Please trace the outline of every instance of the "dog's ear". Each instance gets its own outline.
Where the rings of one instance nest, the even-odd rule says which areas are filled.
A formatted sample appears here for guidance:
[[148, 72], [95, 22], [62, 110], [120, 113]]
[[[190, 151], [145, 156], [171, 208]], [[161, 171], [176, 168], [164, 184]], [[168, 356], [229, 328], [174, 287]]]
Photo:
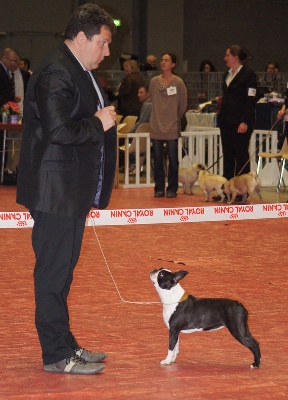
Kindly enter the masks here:
[[175, 280], [177, 283], [186, 276], [189, 272], [187, 271], [179, 271], [174, 274]]

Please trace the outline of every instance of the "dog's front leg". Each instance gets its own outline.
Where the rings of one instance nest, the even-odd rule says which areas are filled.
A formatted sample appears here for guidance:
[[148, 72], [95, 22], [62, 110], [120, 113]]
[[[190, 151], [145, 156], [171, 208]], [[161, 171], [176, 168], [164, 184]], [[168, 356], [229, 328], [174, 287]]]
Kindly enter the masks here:
[[209, 200], [210, 192], [206, 190], [204, 190], [204, 193], [206, 197], [205, 200], [205, 202], [209, 202]]
[[169, 346], [168, 353], [166, 359], [161, 361], [161, 365], [169, 365], [176, 360], [177, 355], [179, 352], [179, 332], [171, 331], [170, 329], [169, 334]]

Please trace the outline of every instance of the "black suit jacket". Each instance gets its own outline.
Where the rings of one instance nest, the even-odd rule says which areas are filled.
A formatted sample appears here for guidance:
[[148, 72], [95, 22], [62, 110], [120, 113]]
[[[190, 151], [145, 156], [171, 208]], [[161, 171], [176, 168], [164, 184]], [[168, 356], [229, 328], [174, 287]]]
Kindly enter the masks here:
[[[246, 123], [250, 129], [253, 125], [255, 120], [255, 108], [257, 99], [256, 92], [257, 82], [255, 73], [244, 65], [239, 72], [230, 83], [228, 87], [226, 83], [226, 78], [228, 74], [228, 71], [224, 74], [222, 86], [223, 93], [222, 100], [218, 117], [218, 124], [220, 127], [224, 124], [238, 125], [241, 123]], [[249, 96], [249, 89], [254, 89], [255, 91], [255, 96], [251, 95], [251, 90]]]
[[5, 104], [10, 101], [14, 101], [14, 97], [13, 96], [11, 82], [9, 77], [5, 69], [1, 63], [0, 64], [0, 107], [1, 107]]
[[[1, 63], [0, 64], [0, 107], [10, 101], [14, 101], [15, 100], [13, 96], [11, 82], [9, 77], [5, 69]], [[30, 75], [27, 71], [20, 70], [22, 76], [24, 88], [24, 94], [25, 94]]]
[[[29, 81], [24, 102], [24, 125], [17, 184], [17, 202], [31, 210], [35, 210], [67, 216], [78, 217], [86, 216], [92, 206], [98, 184], [102, 145], [104, 148], [103, 183], [99, 207], [104, 208], [108, 205], [113, 187], [116, 161], [116, 129], [113, 128], [104, 133], [102, 123], [94, 114], [97, 109], [98, 97], [97, 93], [83, 69], [65, 44], [63, 43], [44, 60], [39, 67], [32, 75]], [[108, 105], [104, 92], [99, 84], [99, 86], [106, 105]]]
[[26, 89], [27, 89], [28, 82], [31, 76], [29, 72], [20, 69], [21, 74], [22, 76], [24, 88], [24, 94], [26, 93]]

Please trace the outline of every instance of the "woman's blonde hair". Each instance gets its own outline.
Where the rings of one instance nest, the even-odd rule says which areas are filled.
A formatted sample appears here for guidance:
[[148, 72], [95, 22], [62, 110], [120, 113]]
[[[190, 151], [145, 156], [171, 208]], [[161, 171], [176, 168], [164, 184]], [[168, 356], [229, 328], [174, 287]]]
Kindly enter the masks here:
[[131, 66], [132, 72], [140, 72], [139, 65], [137, 61], [132, 59], [131, 60], [127, 60], [123, 63], [123, 67], [125, 67], [125, 65], [129, 64]]

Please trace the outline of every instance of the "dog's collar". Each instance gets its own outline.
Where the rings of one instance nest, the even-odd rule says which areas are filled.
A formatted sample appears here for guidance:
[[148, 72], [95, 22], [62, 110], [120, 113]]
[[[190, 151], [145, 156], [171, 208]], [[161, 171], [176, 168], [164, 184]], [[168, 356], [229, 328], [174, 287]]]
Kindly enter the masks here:
[[178, 302], [179, 303], [183, 302], [184, 301], [188, 298], [188, 295], [185, 291], [181, 298]]

